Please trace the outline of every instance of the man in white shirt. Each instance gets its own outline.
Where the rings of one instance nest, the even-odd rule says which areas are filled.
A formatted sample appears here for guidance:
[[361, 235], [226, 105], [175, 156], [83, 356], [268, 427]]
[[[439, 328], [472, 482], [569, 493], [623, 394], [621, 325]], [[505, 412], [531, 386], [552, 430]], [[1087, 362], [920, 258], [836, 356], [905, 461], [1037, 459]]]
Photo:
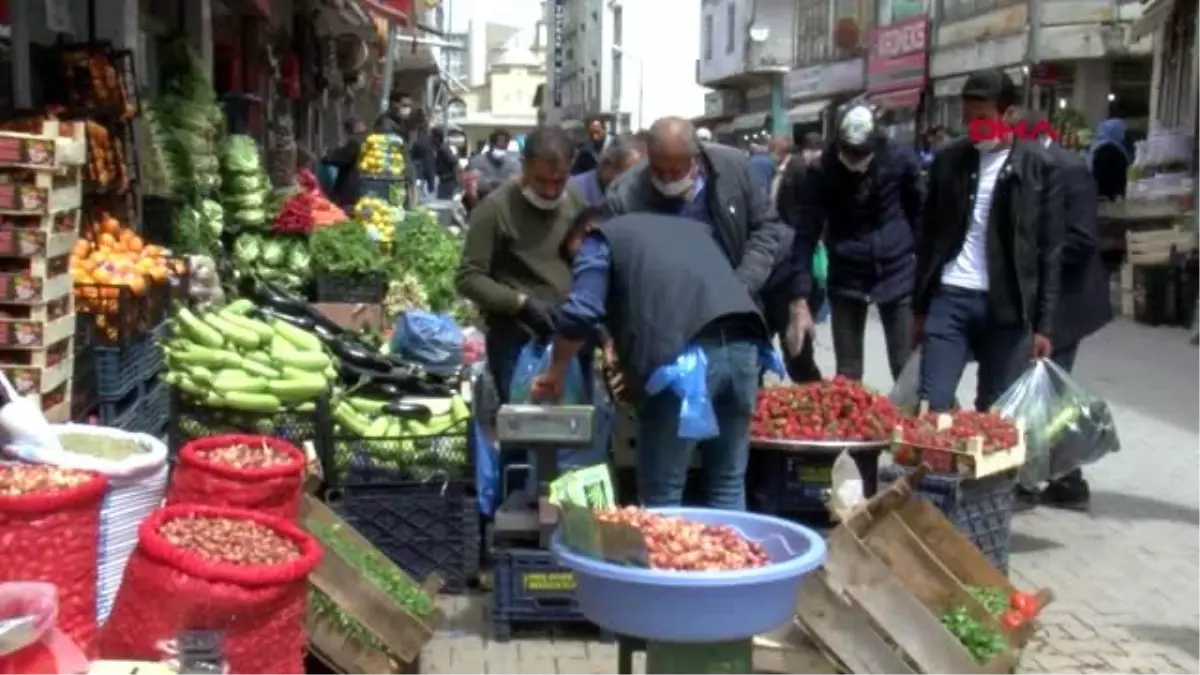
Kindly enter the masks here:
[[[1011, 385], [1033, 358], [1050, 357], [1055, 314], [1061, 281], [1061, 255], [1065, 220], [1059, 182], [1052, 160], [1038, 142], [1002, 135], [996, 138], [959, 140], [939, 149], [931, 166], [918, 255], [914, 308], [916, 336], [923, 349], [919, 393], [935, 412], [953, 407], [957, 385], [972, 353], [979, 364], [976, 409], [985, 410]], [[1017, 88], [1009, 77], [998, 69], [970, 74], [963, 88], [964, 124], [970, 128], [1006, 128], [1016, 112]], [[995, 122], [989, 125], [977, 124], [984, 119]]]

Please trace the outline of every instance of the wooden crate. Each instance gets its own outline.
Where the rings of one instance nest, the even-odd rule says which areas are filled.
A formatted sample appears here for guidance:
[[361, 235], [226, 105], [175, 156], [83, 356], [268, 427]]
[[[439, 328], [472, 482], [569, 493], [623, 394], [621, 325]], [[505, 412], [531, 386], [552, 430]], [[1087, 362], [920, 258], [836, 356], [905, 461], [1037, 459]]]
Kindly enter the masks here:
[[5, 168], [58, 173], [63, 173], [85, 165], [87, 152], [84, 123], [78, 122], [66, 122], [47, 120], [41, 122], [38, 129], [32, 128], [22, 131], [0, 131], [0, 168]]
[[[1017, 590], [940, 512], [917, 497], [914, 487], [926, 472], [920, 468], [878, 494], [868, 504], [850, 514], [828, 537], [829, 556], [824, 568], [806, 577], [797, 602], [797, 615], [802, 626], [825, 653], [831, 654], [846, 673], [1008, 673], [1015, 667], [1020, 651], [1033, 634], [1032, 622], [1008, 633], [969, 593], [967, 585], [998, 587], [1010, 593]], [[960, 605], [983, 624], [1003, 632], [1009, 647], [987, 664], [977, 663], [939, 620], [940, 612]], [[1042, 606], [1053, 597], [1044, 590], [1037, 595]]]
[[788, 674], [831, 674], [843, 672], [839, 668], [835, 659], [824, 652], [799, 623], [794, 622], [770, 634], [754, 638], [753, 651], [753, 668], [755, 673]]
[[[978, 435], [968, 439], [964, 449], [933, 448], [906, 441], [903, 427], [897, 426], [893, 432], [890, 448], [893, 457], [906, 453], [914, 456], [915, 462], [905, 465], [917, 465], [936, 455], [940, 458], [948, 457], [950, 462], [949, 471], [957, 473], [965, 478], [976, 479], [1008, 471], [1021, 466], [1025, 463], [1027, 452], [1025, 437], [1025, 420], [1016, 420], [1018, 443], [1013, 447], [988, 453], [984, 453], [984, 438]], [[953, 423], [953, 416], [944, 413], [937, 416], [935, 423], [937, 430], [949, 429]], [[926, 403], [922, 402], [921, 415], [925, 414]]]
[[1129, 231], [1125, 232], [1126, 244], [1126, 256], [1120, 272], [1120, 313], [1125, 316], [1133, 316], [1135, 307], [1136, 285], [1136, 267], [1168, 264], [1176, 255], [1188, 255], [1198, 251], [1197, 231], [1191, 229], [1171, 228], [1143, 232]]
[[[388, 653], [366, 647], [342, 634], [335, 625], [316, 617], [310, 617], [308, 626], [310, 645], [326, 663], [346, 673], [401, 673], [419, 658], [421, 649], [431, 638], [440, 618], [436, 608], [430, 615], [419, 617], [413, 615], [390, 598], [369, 580], [363, 578], [349, 562], [327, 547], [321, 565], [308, 577], [311, 586], [329, 596], [340, 608], [357, 621], [387, 647]], [[306, 494], [303, 499], [301, 519], [303, 523], [319, 524], [336, 532], [359, 547], [371, 551], [376, 550], [370, 543], [315, 497]], [[435, 574], [420, 585], [434, 598], [443, 583]], [[377, 554], [381, 564], [394, 567], [383, 554]], [[396, 566], [392, 572], [404, 575]]]

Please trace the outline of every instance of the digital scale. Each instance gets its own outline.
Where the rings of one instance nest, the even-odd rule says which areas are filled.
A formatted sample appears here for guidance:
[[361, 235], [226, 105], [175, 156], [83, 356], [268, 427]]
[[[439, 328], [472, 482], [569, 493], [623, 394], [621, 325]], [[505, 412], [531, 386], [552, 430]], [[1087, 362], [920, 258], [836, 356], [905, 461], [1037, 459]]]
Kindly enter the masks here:
[[[596, 411], [593, 405], [559, 405], [507, 404], [501, 406], [497, 414], [496, 437], [499, 446], [530, 451], [533, 465], [512, 465], [505, 468], [502, 490], [503, 500], [494, 517], [493, 536], [497, 545], [535, 545], [546, 549], [558, 519], [558, 510], [549, 504], [549, 485], [559, 476], [558, 453], [565, 449], [588, 448], [593, 445]], [[536, 475], [538, 485], [515, 491], [507, 489], [510, 474], [521, 471]]]

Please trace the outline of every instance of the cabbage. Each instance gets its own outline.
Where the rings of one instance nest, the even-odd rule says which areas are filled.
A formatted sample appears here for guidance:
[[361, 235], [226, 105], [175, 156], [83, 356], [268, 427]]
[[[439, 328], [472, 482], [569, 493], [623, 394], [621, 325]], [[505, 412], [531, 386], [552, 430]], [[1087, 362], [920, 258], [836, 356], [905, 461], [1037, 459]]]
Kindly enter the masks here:
[[202, 199], [199, 204], [199, 208], [200, 212], [205, 219], [223, 221], [224, 213], [223, 207], [216, 201], [209, 199]]
[[229, 173], [255, 173], [261, 170], [261, 162], [257, 146], [251, 137], [243, 135], [232, 135], [228, 139], [221, 152], [221, 163], [224, 170]]
[[263, 265], [271, 267], [282, 267], [287, 257], [287, 248], [284, 243], [278, 240], [268, 239], [264, 244], [261, 256], [261, 261]]
[[305, 276], [309, 275], [310, 271], [311, 256], [303, 242], [298, 242], [290, 249], [288, 259], [288, 268], [292, 270], [296, 274]]
[[256, 226], [261, 225], [266, 221], [267, 215], [265, 211], [260, 208], [253, 208], [233, 211], [232, 218], [237, 224], [245, 226]]
[[229, 208], [234, 210], [257, 209], [262, 209], [266, 201], [260, 191], [237, 194], [223, 193], [220, 197], [221, 201]]
[[254, 235], [243, 234], [236, 239], [234, 247], [234, 256], [236, 260], [244, 265], [251, 265], [255, 263], [263, 252], [263, 242], [258, 236]]
[[223, 184], [223, 190], [230, 195], [243, 195], [249, 193], [256, 193], [262, 189], [265, 183], [259, 174], [255, 173], [249, 174], [237, 174], [227, 176]]

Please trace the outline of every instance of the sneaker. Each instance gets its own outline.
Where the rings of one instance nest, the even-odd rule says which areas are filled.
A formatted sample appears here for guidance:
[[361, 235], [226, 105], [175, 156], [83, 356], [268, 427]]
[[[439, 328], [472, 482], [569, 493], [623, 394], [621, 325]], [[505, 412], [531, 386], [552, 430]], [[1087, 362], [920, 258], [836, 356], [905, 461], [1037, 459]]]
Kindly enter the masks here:
[[1088, 483], [1078, 471], [1056, 480], [1052, 481], [1042, 493], [1042, 502], [1049, 506], [1058, 508], [1077, 509], [1086, 509], [1090, 499], [1090, 489]]
[[1017, 486], [1014, 492], [1015, 500], [1014, 498], [1013, 509], [1014, 513], [1025, 512], [1031, 510], [1037, 506], [1040, 500], [1040, 495], [1038, 491], [1025, 488], [1021, 486]]

